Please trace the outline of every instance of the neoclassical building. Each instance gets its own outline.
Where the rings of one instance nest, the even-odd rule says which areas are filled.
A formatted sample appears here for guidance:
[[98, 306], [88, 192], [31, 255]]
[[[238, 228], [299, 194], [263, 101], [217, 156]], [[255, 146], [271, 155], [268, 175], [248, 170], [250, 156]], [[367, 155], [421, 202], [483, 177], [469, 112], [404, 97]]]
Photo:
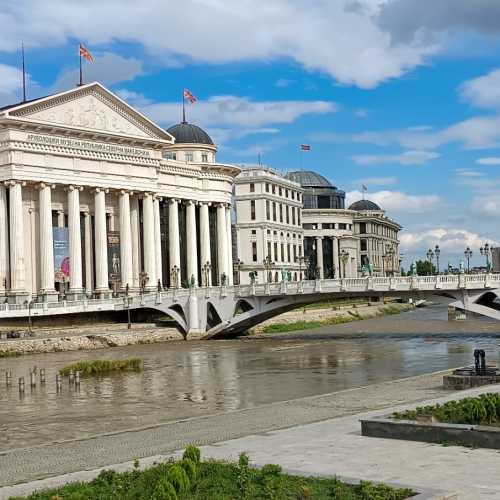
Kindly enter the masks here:
[[220, 283], [221, 278], [232, 284], [231, 242], [231, 201], [233, 181], [240, 168], [215, 162], [216, 147], [208, 135], [198, 127], [184, 122], [165, 131], [98, 83], [90, 83], [65, 92], [5, 107], [0, 110], [0, 295], [13, 304], [31, 300], [52, 301], [64, 296], [68, 299], [78, 299], [85, 296], [103, 297], [115, 292], [163, 287], [196, 286]]

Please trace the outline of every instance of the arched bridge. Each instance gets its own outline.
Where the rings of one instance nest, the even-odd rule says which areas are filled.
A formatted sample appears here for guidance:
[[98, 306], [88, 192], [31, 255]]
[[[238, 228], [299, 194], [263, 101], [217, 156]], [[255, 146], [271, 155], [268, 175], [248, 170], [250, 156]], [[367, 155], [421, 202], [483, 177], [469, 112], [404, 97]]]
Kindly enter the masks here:
[[105, 311], [122, 311], [128, 309], [151, 309], [163, 312], [174, 319], [185, 334], [207, 338], [214, 336], [240, 332], [269, 318], [302, 305], [338, 298], [370, 297], [383, 296], [423, 298], [432, 295], [448, 296], [452, 305], [461, 309], [500, 320], [500, 274], [462, 275], [392, 277], [388, 278], [374, 277], [338, 279], [246, 285], [241, 286], [177, 289], [99, 300], [86, 300], [49, 303], [32, 303], [29, 308], [25, 305], [0, 304], [0, 318], [34, 316]]

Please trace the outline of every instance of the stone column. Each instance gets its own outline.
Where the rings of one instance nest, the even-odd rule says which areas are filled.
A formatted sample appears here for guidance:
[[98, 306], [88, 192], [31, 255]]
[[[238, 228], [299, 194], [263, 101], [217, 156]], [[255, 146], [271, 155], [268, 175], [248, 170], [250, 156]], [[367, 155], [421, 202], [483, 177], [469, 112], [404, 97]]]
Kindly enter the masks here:
[[[207, 264], [211, 264], [210, 241], [209, 216], [209, 203], [201, 203], [200, 208], [200, 260], [202, 268]], [[204, 282], [206, 273], [202, 272], [202, 284], [205, 286], [211, 286], [211, 272], [208, 272], [208, 282], [206, 283]]]
[[231, 219], [231, 207], [229, 204], [226, 208], [226, 221], [227, 243], [227, 257], [228, 261], [227, 265], [228, 269], [228, 285], [233, 286], [233, 272], [232, 249], [232, 242]]
[[161, 197], [154, 197], [153, 201], [154, 217], [154, 226], [155, 248], [156, 272], [157, 281], [158, 279], [163, 285], [162, 280], [163, 275], [162, 270], [162, 256], [161, 235], [160, 212], [160, 205]]
[[17, 303], [21, 303], [29, 299], [30, 295], [26, 289], [26, 264], [24, 234], [23, 202], [22, 197], [22, 187], [26, 184], [21, 182], [12, 180], [8, 182], [9, 187], [10, 229], [10, 264], [11, 280], [10, 295], [12, 295], [12, 300]]
[[92, 235], [92, 231], [91, 216], [89, 212], [85, 212], [84, 217], [85, 253], [85, 274], [86, 278], [85, 285], [85, 289], [87, 294], [91, 294], [93, 290], [93, 252]]
[[100, 294], [106, 294], [109, 290], [108, 266], [107, 243], [106, 217], [105, 204], [105, 195], [106, 191], [101, 188], [97, 188], [95, 194], [95, 213], [94, 217], [95, 233], [95, 250], [96, 278], [95, 291]]
[[139, 202], [137, 197], [133, 196], [130, 200], [130, 217], [131, 231], [132, 253], [132, 287], [136, 290], [140, 288], [140, 280], [139, 276], [141, 269], [140, 223], [139, 210]]
[[69, 293], [75, 298], [83, 292], [82, 275], [82, 263], [81, 240], [80, 211], [80, 206], [79, 195], [81, 188], [73, 186], [69, 186], [68, 191], [68, 216], [69, 238], [70, 279], [70, 286]]
[[182, 279], [180, 265], [180, 246], [179, 223], [178, 207], [179, 201], [176, 199], [169, 199], [169, 216], [168, 220], [169, 224], [169, 243], [170, 265], [170, 270], [169, 268], [171, 283], [171, 287], [175, 287], [174, 278], [172, 270], [175, 265], [177, 269], [177, 286], [180, 286]]
[[51, 191], [52, 186], [42, 183], [39, 187], [39, 231], [40, 253], [40, 292], [45, 295], [45, 300], [50, 300], [56, 298], [56, 291], [54, 287], [55, 280], [54, 275], [53, 233], [52, 224], [52, 214]]
[[227, 244], [226, 216], [225, 211], [225, 205], [221, 203], [217, 207], [217, 224], [218, 246], [218, 283], [220, 284], [221, 276], [224, 272], [227, 277], [228, 276], [227, 263], [228, 263]]
[[332, 237], [332, 257], [333, 263], [332, 261], [334, 272], [334, 276], [336, 279], [340, 278], [340, 266], [339, 259], [338, 244], [338, 240], [336, 237]]
[[58, 228], [64, 228], [65, 226], [65, 214], [63, 210], [59, 210], [57, 214], [57, 220]]
[[127, 191], [121, 191], [119, 199], [120, 235], [120, 250], [121, 284], [124, 289], [128, 284], [129, 288], [133, 286], [133, 266], [132, 262], [133, 258], [131, 230], [130, 205], [130, 193]]
[[9, 286], [9, 238], [8, 207], [6, 186], [0, 184], [0, 296], [4, 296]]
[[153, 198], [152, 193], [145, 193], [143, 199], [143, 223], [144, 245], [144, 271], [147, 275], [149, 279], [147, 285], [150, 290], [156, 289], [157, 283], [156, 267], [155, 248], [155, 232]]
[[197, 248], [196, 215], [196, 203], [192, 200], [187, 201], [186, 218], [186, 232], [187, 254], [187, 280], [191, 285], [194, 276], [194, 286], [197, 286], [198, 282], [198, 269]]
[[319, 236], [320, 237], [316, 237], [317, 260], [317, 267], [319, 267], [319, 279], [323, 279], [324, 277], [323, 248], [322, 241], [323, 243], [323, 237]]

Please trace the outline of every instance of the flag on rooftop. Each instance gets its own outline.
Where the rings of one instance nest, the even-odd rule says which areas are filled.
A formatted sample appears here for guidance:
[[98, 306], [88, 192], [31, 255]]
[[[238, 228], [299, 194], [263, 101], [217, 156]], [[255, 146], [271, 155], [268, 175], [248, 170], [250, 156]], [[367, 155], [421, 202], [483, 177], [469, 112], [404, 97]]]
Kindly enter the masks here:
[[94, 58], [88, 49], [80, 43], [79, 49], [79, 53], [81, 57], [85, 58], [88, 62], [93, 62], [94, 60]]
[[302, 144], [301, 145], [301, 150], [304, 151], [310, 151], [311, 149], [310, 145]]
[[188, 99], [190, 103], [193, 103], [197, 101], [197, 99], [188, 89], [184, 89], [184, 98]]

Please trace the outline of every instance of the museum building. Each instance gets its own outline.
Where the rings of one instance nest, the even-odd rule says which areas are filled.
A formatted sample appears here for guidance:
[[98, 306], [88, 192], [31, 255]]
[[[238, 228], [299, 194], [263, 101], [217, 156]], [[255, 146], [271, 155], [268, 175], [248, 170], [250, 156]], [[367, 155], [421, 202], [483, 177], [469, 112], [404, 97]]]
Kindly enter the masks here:
[[216, 147], [209, 136], [198, 127], [184, 121], [165, 131], [97, 82], [53, 95], [0, 108], [0, 296], [13, 303], [110, 296], [111, 291], [118, 293], [167, 287], [200, 286], [232, 282], [231, 200], [234, 177], [241, 171], [237, 166], [216, 163]]

